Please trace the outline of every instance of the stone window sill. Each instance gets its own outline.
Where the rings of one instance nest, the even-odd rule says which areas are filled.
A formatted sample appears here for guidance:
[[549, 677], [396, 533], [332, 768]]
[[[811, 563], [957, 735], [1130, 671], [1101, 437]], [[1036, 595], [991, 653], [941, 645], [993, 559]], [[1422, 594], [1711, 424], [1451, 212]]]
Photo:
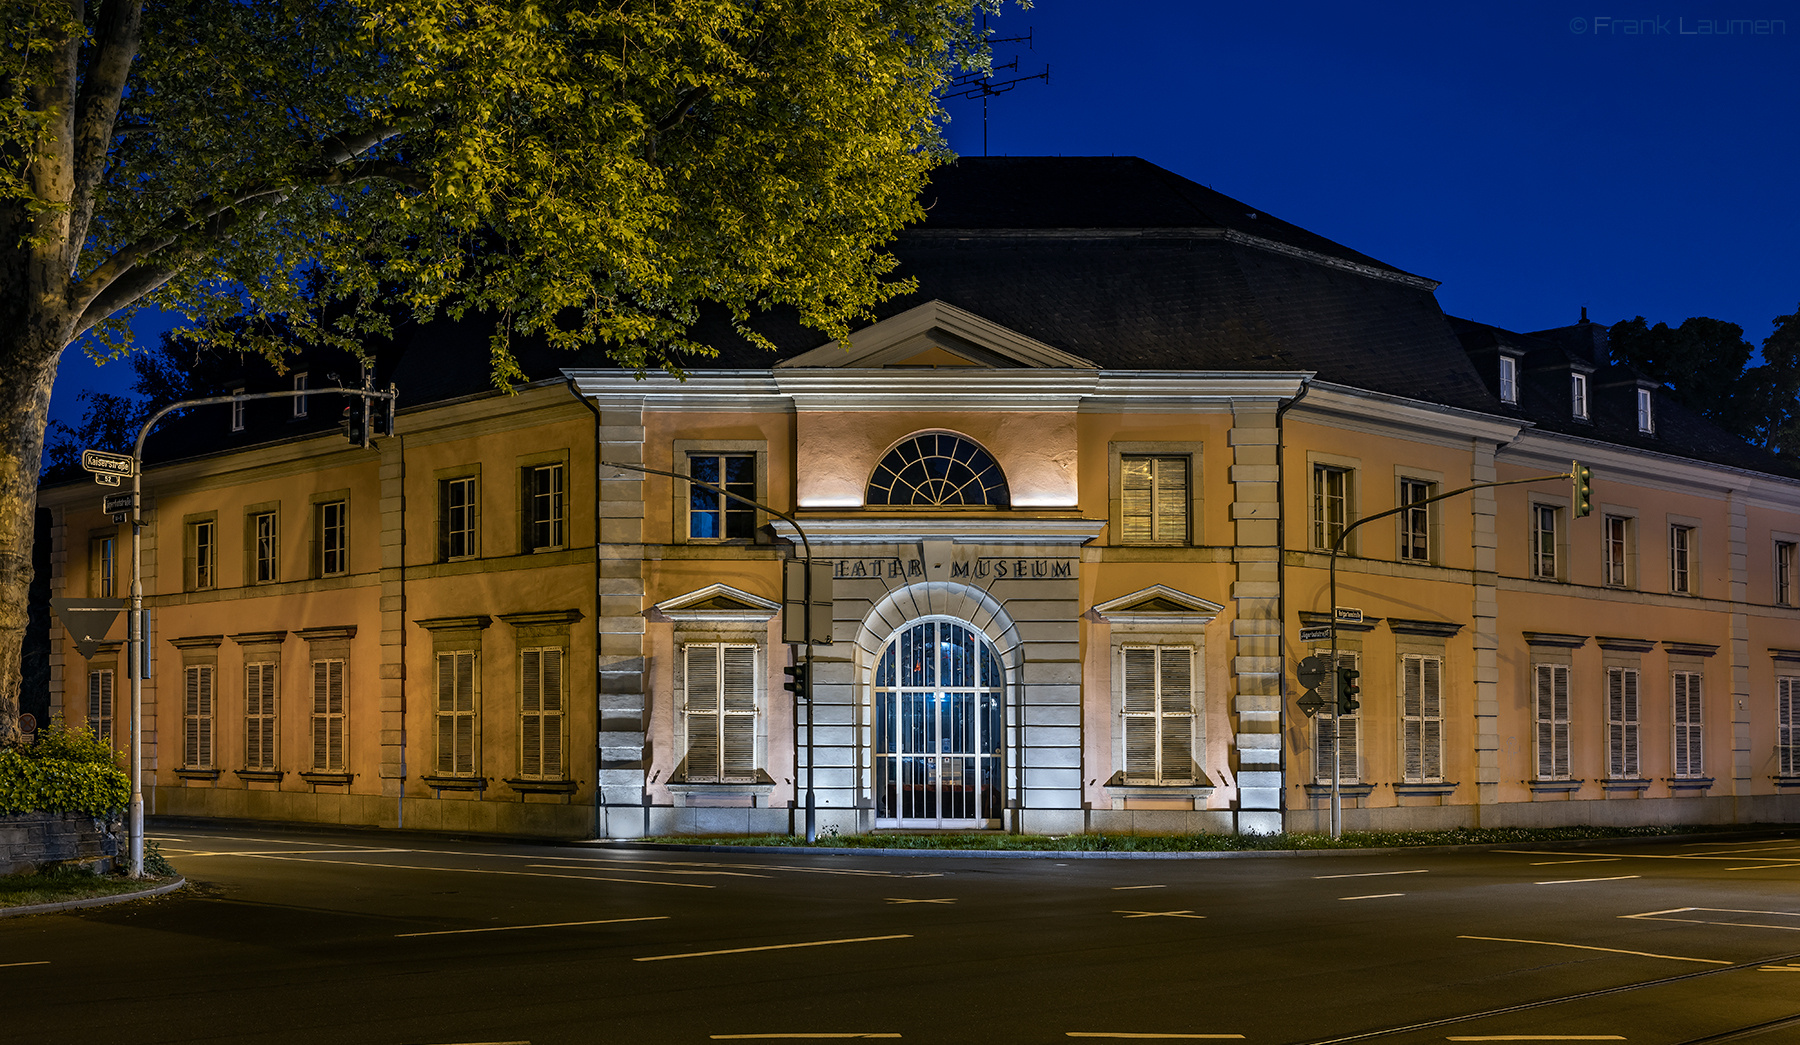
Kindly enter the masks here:
[[436, 791], [485, 791], [488, 785], [488, 778], [480, 777], [452, 776], [420, 776], [421, 781]]
[[188, 768], [178, 768], [173, 771], [177, 777], [190, 780], [217, 780], [221, 774], [220, 769]]
[[[1340, 782], [1339, 787], [1340, 798], [1350, 798], [1361, 799], [1369, 797], [1374, 789], [1374, 783], [1362, 783]], [[1303, 785], [1309, 797], [1328, 800], [1332, 791], [1332, 784], [1328, 783], [1310, 783]]]
[[1141, 809], [1203, 809], [1216, 788], [1202, 774], [1193, 783], [1173, 784], [1129, 784], [1124, 782], [1121, 774], [1117, 774], [1104, 785], [1112, 810]]
[[1397, 796], [1440, 797], [1451, 795], [1459, 786], [1459, 782], [1431, 782], [1429, 783], [1395, 783], [1391, 785]]
[[1698, 791], [1707, 791], [1714, 785], [1714, 778], [1669, 778], [1667, 782], [1671, 792]]
[[1641, 793], [1649, 788], [1653, 783], [1650, 779], [1617, 778], [1599, 781], [1603, 791], [1610, 793]]
[[348, 785], [353, 778], [354, 774], [349, 772], [333, 771], [304, 771], [297, 774], [300, 778], [308, 783], [316, 785]]
[[776, 783], [765, 771], [758, 769], [754, 781], [726, 782], [671, 781], [667, 786], [678, 807], [699, 806], [716, 803], [742, 804], [746, 802], [753, 808], [765, 808]]
[[575, 780], [535, 779], [518, 779], [508, 778], [503, 781], [514, 791], [519, 793], [546, 794], [574, 794], [580, 785]]
[[234, 771], [234, 775], [245, 781], [264, 782], [279, 782], [285, 775], [284, 771], [274, 770], [255, 770], [245, 769]]
[[1569, 794], [1580, 790], [1585, 784], [1586, 780], [1529, 780], [1525, 782], [1533, 794]]

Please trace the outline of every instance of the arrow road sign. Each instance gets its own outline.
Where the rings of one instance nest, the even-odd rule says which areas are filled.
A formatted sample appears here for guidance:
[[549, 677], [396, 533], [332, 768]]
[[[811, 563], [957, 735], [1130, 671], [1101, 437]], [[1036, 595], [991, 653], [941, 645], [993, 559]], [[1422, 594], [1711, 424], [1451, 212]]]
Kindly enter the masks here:
[[119, 613], [125, 608], [126, 602], [120, 599], [80, 599], [52, 598], [50, 602], [52, 609], [63, 622], [83, 658], [91, 660]]
[[127, 477], [136, 474], [135, 460], [130, 456], [90, 448], [83, 451], [81, 461], [83, 468], [93, 473]]

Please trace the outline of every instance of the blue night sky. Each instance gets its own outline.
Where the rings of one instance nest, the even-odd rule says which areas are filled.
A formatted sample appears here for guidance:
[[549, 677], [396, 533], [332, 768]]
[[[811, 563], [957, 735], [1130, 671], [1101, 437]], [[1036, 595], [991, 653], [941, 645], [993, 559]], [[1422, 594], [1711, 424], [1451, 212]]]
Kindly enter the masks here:
[[[1582, 305], [1602, 324], [1638, 315], [1673, 324], [1696, 314], [1737, 322], [1759, 344], [1777, 317], [1800, 307], [1800, 6], [1749, 1], [1606, 4], [1357, 5], [1326, 2], [1225, 6], [1172, 0], [1120, 3], [1042, 0], [991, 22], [996, 37], [1033, 32], [1035, 46], [996, 44], [997, 63], [1019, 56], [1019, 75], [1051, 70], [1050, 84], [1033, 81], [990, 101], [989, 152], [995, 155], [1136, 155], [1398, 267], [1442, 281], [1437, 295], [1445, 311], [1517, 331], [1574, 323]], [[51, 415], [75, 421], [77, 390], [129, 383], [124, 365], [96, 369], [73, 349], [65, 358]], [[964, 155], [982, 154], [980, 102], [951, 101], [951, 146]], [[1701, 32], [1738, 20], [1786, 20], [1729, 35]]]

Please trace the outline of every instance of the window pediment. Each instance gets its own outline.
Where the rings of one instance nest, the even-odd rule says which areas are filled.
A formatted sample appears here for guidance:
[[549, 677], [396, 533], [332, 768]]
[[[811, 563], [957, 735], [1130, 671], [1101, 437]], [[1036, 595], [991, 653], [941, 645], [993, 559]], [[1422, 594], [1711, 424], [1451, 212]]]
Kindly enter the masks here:
[[1205, 626], [1224, 608], [1221, 604], [1162, 585], [1157, 584], [1095, 606], [1093, 612], [1114, 626]]
[[768, 622], [781, 608], [780, 604], [751, 594], [722, 583], [717, 583], [664, 601], [655, 606], [655, 610], [670, 620], [680, 622]]

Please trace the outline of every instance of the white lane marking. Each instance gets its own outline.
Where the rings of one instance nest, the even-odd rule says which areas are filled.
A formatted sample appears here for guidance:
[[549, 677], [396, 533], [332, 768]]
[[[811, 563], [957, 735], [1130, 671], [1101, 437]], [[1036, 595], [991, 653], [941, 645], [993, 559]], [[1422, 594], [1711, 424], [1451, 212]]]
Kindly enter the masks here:
[[1793, 972], [1800, 973], [1800, 965], [1792, 965], [1788, 966], [1768, 966], [1760, 967], [1760, 971], [1781, 972]]
[[1800, 919], [1800, 912], [1684, 907], [1666, 910], [1619, 916], [1626, 919], [1649, 920], [1728, 926], [1771, 928], [1792, 931], [1800, 930], [1800, 922], [1793, 924], [1780, 924], [1699, 918], [1671, 918], [1664, 915], [1691, 913], [1720, 913], [1761, 915]]
[[558, 927], [610, 924], [659, 920], [667, 920], [672, 916], [643, 916], [637, 917], [551, 923], [489, 927], [396, 934], [395, 938], [403, 938], [491, 932]]
[[1447, 1041], [1469, 1042], [1486, 1041], [1620, 1041], [1627, 1040], [1621, 1035], [1486, 1035], [1472, 1036], [1448, 1036]]
[[363, 849], [359, 848], [347, 849], [307, 850], [298, 852], [290, 850], [258, 851], [246, 851], [224, 850], [212, 851], [171, 848], [164, 850], [167, 854], [190, 858], [225, 856], [245, 857], [313, 855], [366, 855], [416, 852], [416, 850], [397, 848]]
[[840, 939], [773, 945], [641, 957], [632, 959], [638, 962], [668, 960], [789, 949], [805, 948], [861, 942], [869, 942], [912, 938], [912, 934], [894, 934], [890, 935]]
[[1339, 901], [1360, 900], [1380, 898], [1398, 897], [1406, 894], [1401, 893], [1389, 893], [1385, 894], [1373, 894], [1356, 896], [1340, 897]]
[[1761, 870], [1770, 869], [1785, 869], [1800, 866], [1800, 862], [1786, 862], [1782, 863], [1766, 863], [1764, 864], [1721, 869], [1727, 871]]
[[[675, 869], [669, 870], [644, 868], [633, 870], [632, 873], [655, 873], [673, 875], [702, 876], [729, 876], [749, 878], [766, 879], [771, 876], [748, 873], [714, 870], [697, 870]], [[556, 870], [579, 870], [584, 871], [605, 869], [594, 865], [528, 864], [526, 867]]]
[[432, 871], [568, 879], [587, 881], [702, 889], [715, 889], [714, 885], [696, 883], [649, 881], [603, 877], [583, 874], [567, 875], [547, 874], [542, 872], [395, 864], [340, 860], [317, 860], [302, 856], [271, 856], [263, 855], [255, 858], [297, 862], [305, 862], [419, 871]]
[[1128, 918], [1169, 917], [1203, 919], [1207, 916], [1195, 914], [1190, 910], [1154, 912], [1134, 911], [1124, 911], [1116, 910], [1112, 913], [1118, 913], [1124, 915]]
[[1386, 876], [1429, 873], [1428, 869], [1344, 874], [1313, 876], [1313, 880], [1319, 880]]
[[[1679, 855], [1671, 854], [1622, 854], [1618, 859], [1673, 860], [1684, 861], [1734, 860], [1743, 858], [1742, 854], [1732, 853]], [[1493, 852], [1514, 855], [1524, 855], [1565, 856], [1568, 854], [1551, 851], [1505, 850], [1494, 850]], [[1791, 862], [1793, 858], [1775, 857], [1749, 857], [1774, 861], [1787, 860]]]
[[1164, 885], [1131, 885], [1127, 886], [1112, 887], [1112, 891], [1142, 890], [1149, 889], [1161, 889], [1167, 887]]
[[1244, 1038], [1243, 1034], [1220, 1033], [1160, 1033], [1138, 1032], [1072, 1032], [1064, 1032], [1067, 1037], [1084, 1038], [1130, 1039], [1187, 1039], [1240, 1040]]
[[775, 1032], [773, 1033], [716, 1034], [708, 1035], [711, 1040], [777, 1039], [843, 1039], [900, 1038], [901, 1034], [897, 1032]]
[[1622, 859], [1618, 857], [1612, 858], [1590, 858], [1533, 862], [1529, 866], [1545, 866], [1567, 864], [1587, 864], [1607, 862], [1616, 862]]
[[1640, 875], [1623, 875], [1609, 877], [1542, 881], [1534, 883], [1539, 885], [1562, 884], [1574, 884], [1635, 879], [1640, 878]]
[[473, 1042], [441, 1043], [439, 1045], [531, 1045], [530, 1040], [520, 1040], [516, 1041]]
[[1723, 965], [1731, 965], [1729, 961], [1670, 955], [1559, 942], [1508, 938], [1462, 935], [1460, 939], [1539, 945], [1613, 953], [1664, 959]]
[[0, 963], [0, 968], [43, 965], [52, 964], [47, 960], [42, 961], [15, 962], [9, 963]]
[[953, 904], [958, 901], [954, 898], [898, 898], [888, 897], [886, 901], [890, 904]]

